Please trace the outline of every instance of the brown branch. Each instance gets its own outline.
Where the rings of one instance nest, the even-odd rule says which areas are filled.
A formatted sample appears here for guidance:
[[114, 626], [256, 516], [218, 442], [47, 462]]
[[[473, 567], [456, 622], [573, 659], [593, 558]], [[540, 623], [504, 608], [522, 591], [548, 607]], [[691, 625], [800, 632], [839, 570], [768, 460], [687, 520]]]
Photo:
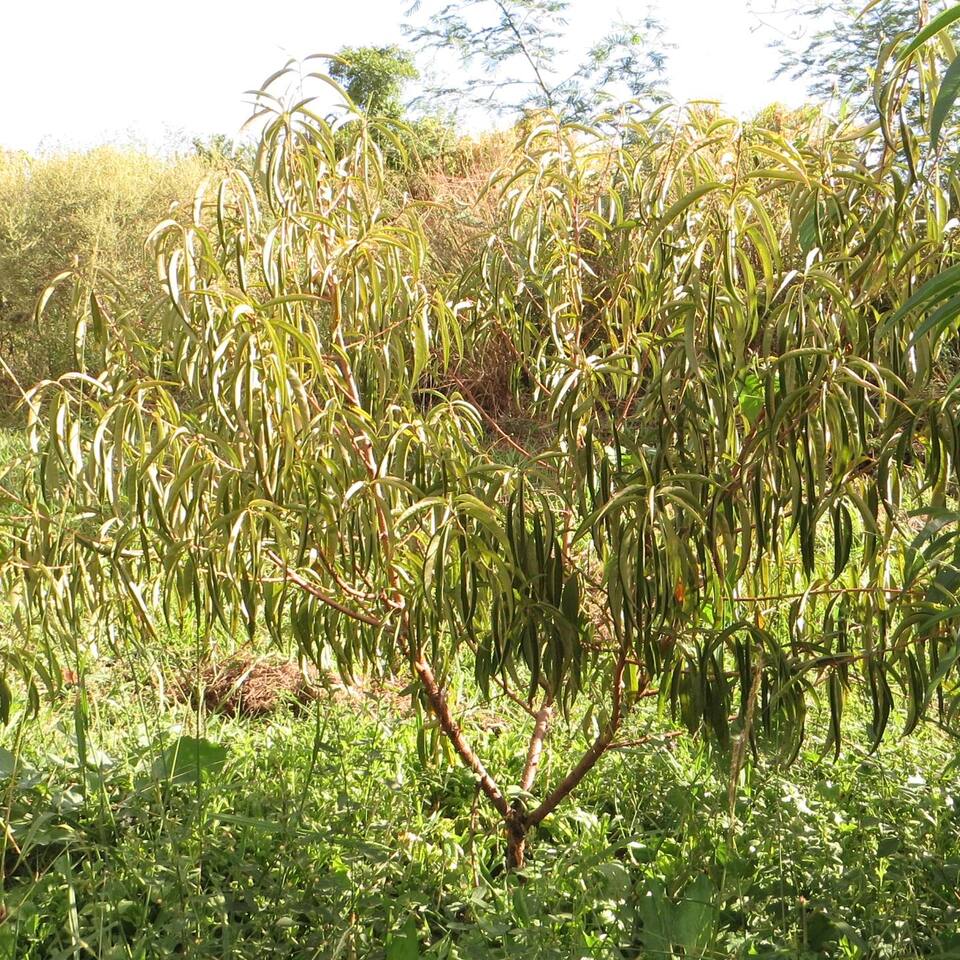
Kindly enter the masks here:
[[347, 606], [328, 594], [293, 570], [273, 551], [267, 551], [267, 556], [282, 570], [284, 578], [326, 605], [357, 621], [376, 627], [382, 627], [385, 623], [368, 612], [357, 610]]
[[544, 698], [541, 708], [537, 711], [534, 729], [530, 739], [525, 763], [520, 783], [520, 789], [528, 793], [535, 780], [541, 757], [545, 739], [552, 714], [552, 697], [548, 693]]
[[728, 790], [728, 801], [731, 830], [735, 813], [736, 790], [738, 778], [746, 757], [746, 749], [752, 735], [757, 699], [764, 667], [764, 659], [762, 654], [758, 657], [748, 695], [747, 708], [745, 714], [743, 728], [734, 747]]
[[467, 767], [473, 771], [478, 779], [480, 786], [495, 808], [505, 819], [509, 819], [510, 809], [499, 787], [487, 771], [482, 762], [466, 741], [460, 728], [450, 710], [446, 696], [439, 686], [429, 664], [419, 652], [413, 660], [413, 666], [422, 684], [433, 711], [443, 731]]
[[569, 793], [573, 791], [606, 751], [613, 740], [622, 720], [622, 682], [628, 654], [626, 644], [622, 650], [614, 667], [611, 716], [605, 727], [578, 762], [525, 820], [525, 826], [530, 827], [535, 826], [550, 814]]
[[[393, 562], [391, 531], [386, 505], [376, 483], [378, 469], [372, 441], [366, 433], [361, 432], [352, 438], [354, 448], [363, 461], [374, 490], [378, 532], [391, 590], [390, 601], [401, 617], [400, 627], [401, 643], [423, 688], [430, 706], [444, 733], [464, 763], [477, 776], [480, 787], [505, 821], [511, 821], [511, 810], [502, 792], [466, 739], [451, 711], [446, 694], [440, 687], [429, 663], [420, 650], [409, 648], [410, 622], [398, 574]], [[331, 282], [331, 300], [334, 316], [334, 328], [339, 350], [337, 361], [350, 402], [359, 410], [363, 410], [359, 389], [349, 362], [347, 348], [343, 338], [335, 280]]]
[[[391, 602], [398, 609], [403, 607], [403, 600], [397, 584], [396, 572], [392, 562], [391, 528], [382, 493], [377, 484], [378, 468], [372, 440], [366, 432], [361, 432], [351, 437], [352, 444], [363, 462], [373, 489], [378, 526], [378, 536], [393, 588]], [[336, 354], [336, 361], [344, 381], [344, 390], [349, 400], [360, 412], [364, 412], [358, 385], [350, 364], [348, 350], [343, 336], [336, 284], [331, 278], [331, 302], [336, 340], [340, 351]]]
[[532, 717], [536, 717], [536, 713], [526, 701], [519, 695], [497, 674], [493, 674], [492, 678], [506, 696], [525, 712]]
[[[480, 787], [504, 819], [510, 820], [510, 809], [499, 787], [467, 742], [451, 711], [446, 695], [439, 685], [429, 663], [419, 649], [410, 649], [410, 623], [398, 574], [393, 562], [390, 524], [386, 505], [377, 485], [378, 467], [371, 438], [363, 431], [351, 438], [354, 448], [361, 459], [374, 489], [378, 533], [391, 591], [389, 600], [399, 614], [401, 646], [409, 657], [414, 671], [421, 683], [432, 710], [443, 732], [465, 764], [477, 776]], [[359, 410], [363, 410], [359, 389], [349, 361], [348, 351], [343, 338], [336, 281], [331, 277], [329, 281], [335, 336], [339, 350], [336, 359], [343, 381], [343, 388], [350, 402]], [[381, 622], [357, 613], [319, 591], [294, 573], [296, 583], [336, 609], [359, 620], [380, 626]]]
[[909, 594], [913, 591], [896, 588], [888, 588], [877, 586], [866, 586], [864, 587], [834, 588], [824, 588], [794, 593], [762, 596], [744, 596], [736, 595], [731, 597], [731, 601], [742, 603], [777, 602], [787, 600], [798, 599], [809, 596], [828, 596], [852, 594], [869, 594], [880, 593], [892, 595], [898, 595]]
[[[499, 787], [487, 771], [482, 762], [469, 745], [451, 711], [446, 695], [439, 685], [429, 663], [420, 650], [409, 650], [412, 665], [423, 687], [432, 710], [437, 718], [441, 728], [467, 767], [476, 774], [481, 788], [497, 811], [507, 820], [510, 814], [509, 807]], [[379, 537], [387, 569], [392, 595], [390, 599], [402, 618], [402, 635], [409, 637], [409, 619], [396, 569], [393, 564], [389, 521], [381, 492], [375, 489], [375, 502]], [[336, 334], [341, 354], [338, 361], [351, 401], [359, 409], [363, 410], [358, 387], [350, 365], [340, 326], [338, 303], [334, 300]], [[377, 465], [371, 440], [364, 432], [353, 438], [355, 448], [365, 464], [370, 480], [375, 484], [377, 476]]]

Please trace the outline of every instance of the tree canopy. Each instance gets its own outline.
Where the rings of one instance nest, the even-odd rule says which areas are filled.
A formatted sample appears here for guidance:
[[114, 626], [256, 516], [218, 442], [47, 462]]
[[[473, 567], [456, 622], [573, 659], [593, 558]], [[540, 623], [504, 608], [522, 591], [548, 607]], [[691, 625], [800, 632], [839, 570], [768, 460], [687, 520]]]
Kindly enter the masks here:
[[880, 55], [886, 46], [901, 38], [912, 35], [931, 18], [950, 6], [945, 0], [888, 0], [867, 4], [845, 0], [821, 0], [791, 9], [791, 17], [799, 17], [800, 26], [780, 30], [781, 35], [771, 44], [784, 56], [776, 75], [805, 80], [809, 94], [826, 103], [847, 100], [856, 107], [862, 107], [871, 98]]
[[[953, 229], [958, 185], [954, 173], [921, 161], [917, 133], [889, 121], [925, 74], [911, 71], [925, 38], [899, 48], [881, 123], [858, 133], [825, 119], [795, 141], [697, 105], [586, 127], [549, 115], [529, 129], [487, 187], [493, 210], [472, 257], [454, 263], [434, 254], [424, 228], [425, 205], [391, 189], [375, 119], [362, 112], [335, 127], [302, 103], [270, 109], [257, 157], [258, 190], [239, 169], [211, 178], [197, 196], [192, 223], [161, 222], [149, 238], [162, 282], [160, 337], [141, 337], [121, 293], [80, 288], [79, 371], [37, 386], [27, 397], [36, 469], [17, 501], [4, 573], [19, 601], [18, 623], [55, 643], [112, 642], [155, 630], [158, 620], [194, 624], [199, 634], [260, 630], [341, 672], [407, 673], [416, 702], [472, 774], [507, 830], [509, 865], [522, 866], [525, 840], [616, 743], [631, 705], [646, 695], [731, 755], [734, 782], [750, 750], [767, 747], [786, 763], [801, 749], [809, 702], [821, 697], [831, 718], [826, 748], [838, 750], [846, 697], [865, 697], [875, 744], [887, 730], [896, 697], [906, 705], [906, 733], [932, 708], [955, 730], [960, 578], [960, 379], [955, 372], [960, 274]], [[516, 783], [477, 754], [457, 722], [457, 672], [470, 669], [480, 692], [510, 697], [530, 715], [529, 749]], [[502, 359], [508, 389], [537, 425], [529, 435], [509, 428], [474, 396], [468, 362], [491, 354]], [[585, 740], [580, 757], [556, 783], [536, 784], [549, 730]]]
[[330, 75], [342, 84], [347, 94], [356, 105], [372, 115], [386, 119], [400, 120], [406, 111], [402, 95], [405, 83], [420, 76], [411, 54], [395, 45], [380, 47], [370, 46], [341, 48], [330, 63]]
[[578, 60], [567, 55], [571, 44], [567, 19], [570, 0], [459, 0], [423, 14], [418, 3], [411, 9], [408, 36], [416, 49], [455, 52], [464, 67], [445, 82], [430, 84], [427, 95], [453, 106], [476, 106], [510, 116], [542, 110], [554, 111], [564, 119], [589, 119], [603, 102], [611, 106], [656, 95], [656, 84], [666, 62], [662, 26], [651, 11], [634, 20], [614, 23]]

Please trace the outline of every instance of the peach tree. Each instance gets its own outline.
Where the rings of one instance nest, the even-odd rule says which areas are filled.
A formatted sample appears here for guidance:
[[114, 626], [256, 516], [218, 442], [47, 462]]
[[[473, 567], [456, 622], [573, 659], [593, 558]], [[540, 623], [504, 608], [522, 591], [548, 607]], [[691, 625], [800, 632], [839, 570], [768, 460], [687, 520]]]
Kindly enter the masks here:
[[[865, 697], [878, 743], [900, 697], [908, 731], [936, 705], [939, 722], [952, 727], [960, 576], [957, 487], [960, 452], [956, 339], [960, 274], [950, 237], [958, 187], [951, 174], [923, 174], [915, 137], [887, 149], [874, 131], [852, 136], [819, 119], [791, 140], [700, 105], [589, 127], [536, 119], [488, 190], [495, 215], [482, 223], [463, 211], [445, 221], [471, 244], [465, 267], [434, 257], [423, 223], [431, 204], [407, 197], [380, 156], [389, 128], [353, 112], [326, 120], [306, 100], [290, 107], [264, 90], [256, 184], [239, 170], [214, 176], [199, 190], [191, 217], [162, 221], [148, 239], [158, 265], [160, 337], [146, 341], [119, 284], [78, 295], [77, 371], [27, 394], [35, 469], [16, 499], [4, 568], [24, 634], [40, 631], [49, 649], [154, 632], [158, 621], [269, 636], [348, 677], [371, 672], [402, 676], [503, 823], [509, 867], [522, 867], [527, 837], [622, 740], [630, 709], [644, 696], [732, 753], [733, 775], [765, 739], [788, 761], [799, 750], [812, 700], [829, 716], [827, 746], [838, 750], [847, 695]], [[491, 769], [475, 748], [458, 715], [465, 670], [485, 697], [510, 699], [529, 726], [528, 750], [511, 769]], [[468, 373], [491, 356], [532, 427], [522, 431], [481, 402]], [[563, 775], [538, 782], [542, 751], [569, 731], [579, 753]]]

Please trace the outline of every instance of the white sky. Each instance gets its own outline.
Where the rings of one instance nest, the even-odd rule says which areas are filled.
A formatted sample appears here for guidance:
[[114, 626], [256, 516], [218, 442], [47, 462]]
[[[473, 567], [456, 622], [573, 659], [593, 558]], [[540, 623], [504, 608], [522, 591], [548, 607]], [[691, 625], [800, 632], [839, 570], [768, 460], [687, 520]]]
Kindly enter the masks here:
[[[161, 149], [193, 134], [235, 133], [250, 112], [243, 95], [292, 56], [334, 51], [345, 44], [382, 44], [401, 40], [400, 25], [406, 0], [133, 0], [9, 0], [3, 6], [0, 65], [0, 146], [30, 150], [91, 145], [109, 140], [139, 140]], [[654, 6], [676, 48], [669, 51], [667, 86], [676, 97], [720, 99], [737, 114], [746, 114], [776, 100], [795, 105], [805, 99], [802, 84], [771, 80], [777, 55], [766, 46], [770, 33], [756, 30], [757, 20], [748, 10], [748, 0], [660, 0]], [[648, 6], [641, 0], [571, 0], [571, 36], [587, 47], [614, 20], [634, 18]]]

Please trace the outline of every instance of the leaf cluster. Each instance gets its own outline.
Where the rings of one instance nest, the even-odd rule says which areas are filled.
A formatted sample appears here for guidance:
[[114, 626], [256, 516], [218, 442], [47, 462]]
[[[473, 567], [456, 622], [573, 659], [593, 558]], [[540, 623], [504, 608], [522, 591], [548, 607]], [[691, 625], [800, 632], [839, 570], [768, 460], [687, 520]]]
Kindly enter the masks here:
[[[957, 500], [960, 384], [943, 363], [956, 334], [960, 277], [951, 230], [958, 189], [953, 174], [924, 175], [914, 143], [827, 126], [798, 142], [698, 107], [585, 127], [550, 117], [535, 125], [487, 189], [496, 211], [480, 257], [446, 269], [431, 256], [418, 201], [389, 194], [380, 142], [393, 128], [359, 113], [333, 125], [302, 102], [286, 106], [265, 89], [256, 187], [241, 170], [210, 178], [197, 195], [191, 224], [162, 221], [149, 239], [166, 294], [159, 337], [143, 338], [108, 294], [84, 298], [77, 330], [86, 366], [32, 391], [28, 399], [36, 471], [22, 493], [5, 566], [21, 628], [70, 644], [156, 630], [156, 619], [294, 639], [304, 655], [343, 673], [413, 671], [419, 696], [504, 815], [508, 804], [451, 719], [450, 693], [459, 666], [470, 664], [481, 689], [501, 688], [534, 715], [534, 700], [600, 730], [583, 762], [531, 816], [539, 823], [607, 749], [631, 704], [650, 694], [692, 730], [704, 729], [740, 759], [766, 730], [789, 761], [801, 750], [809, 700], [825, 695], [833, 717], [828, 743], [837, 749], [848, 690], [866, 690], [876, 745], [901, 697], [910, 731], [934, 707], [940, 723], [953, 728], [960, 576]], [[542, 425], [542, 443], [530, 450], [443, 377], [458, 360], [494, 340], [511, 352], [510, 388]], [[506, 460], [490, 440], [512, 445]]]

